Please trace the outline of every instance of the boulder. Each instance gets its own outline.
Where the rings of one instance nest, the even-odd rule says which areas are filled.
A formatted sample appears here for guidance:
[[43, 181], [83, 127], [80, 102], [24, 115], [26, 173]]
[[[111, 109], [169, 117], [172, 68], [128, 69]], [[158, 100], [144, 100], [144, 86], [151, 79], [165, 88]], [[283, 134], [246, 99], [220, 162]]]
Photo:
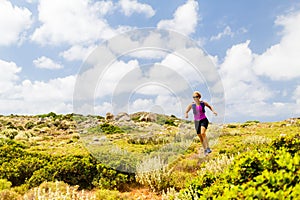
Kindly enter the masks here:
[[139, 119], [139, 121], [154, 122], [158, 121], [157, 120], [157, 115], [153, 113], [145, 113], [147, 114], [143, 114]]
[[130, 121], [131, 119], [129, 115], [130, 114], [124, 113], [126, 112], [123, 112], [119, 113], [119, 114], [115, 116], [115, 120], [118, 121]]
[[114, 115], [111, 113], [110, 112], [106, 113], [106, 115], [105, 120], [108, 121], [113, 121], [114, 119]]

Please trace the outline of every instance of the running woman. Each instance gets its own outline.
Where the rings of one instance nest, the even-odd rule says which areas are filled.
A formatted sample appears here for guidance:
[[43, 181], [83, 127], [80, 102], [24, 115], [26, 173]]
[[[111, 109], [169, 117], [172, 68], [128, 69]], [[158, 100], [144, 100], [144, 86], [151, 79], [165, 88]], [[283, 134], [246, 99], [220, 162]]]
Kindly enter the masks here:
[[217, 115], [217, 113], [211, 105], [210, 105], [206, 102], [201, 100], [201, 94], [199, 91], [195, 91], [194, 93], [193, 91], [193, 98], [194, 102], [188, 105], [186, 109], [185, 116], [187, 119], [188, 117], [188, 112], [193, 108], [194, 120], [196, 132], [199, 138], [204, 149], [204, 155], [206, 156], [210, 153], [212, 152], [209, 146], [208, 140], [206, 135], [206, 131], [208, 127], [209, 122], [205, 114], [205, 107], [207, 107], [212, 111], [214, 115]]

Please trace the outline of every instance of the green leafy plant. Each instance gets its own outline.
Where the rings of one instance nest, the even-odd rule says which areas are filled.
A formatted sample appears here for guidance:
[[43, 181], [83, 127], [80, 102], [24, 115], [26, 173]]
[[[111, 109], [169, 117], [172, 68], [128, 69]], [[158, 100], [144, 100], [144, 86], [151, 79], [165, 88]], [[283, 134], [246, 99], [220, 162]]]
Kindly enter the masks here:
[[11, 182], [6, 180], [7, 179], [0, 179], [0, 191], [6, 189], [10, 189], [12, 185], [12, 183]]
[[104, 123], [98, 126], [89, 128], [88, 131], [90, 133], [103, 133], [107, 134], [122, 133], [124, 132], [120, 127], [112, 125], [108, 123]]
[[300, 197], [300, 193], [298, 189], [300, 188], [300, 149], [298, 136], [293, 135], [286, 138], [280, 138], [273, 141], [274, 146], [270, 148], [263, 147], [254, 151], [241, 153], [240, 155], [236, 156], [231, 165], [221, 173], [213, 173], [209, 172], [200, 174], [197, 178], [192, 181], [188, 187], [180, 192], [181, 199], [193, 199], [197, 198], [210, 199], [220, 198], [225, 199], [240, 199], [255, 198], [260, 199], [264, 198], [271, 199], [296, 199]]

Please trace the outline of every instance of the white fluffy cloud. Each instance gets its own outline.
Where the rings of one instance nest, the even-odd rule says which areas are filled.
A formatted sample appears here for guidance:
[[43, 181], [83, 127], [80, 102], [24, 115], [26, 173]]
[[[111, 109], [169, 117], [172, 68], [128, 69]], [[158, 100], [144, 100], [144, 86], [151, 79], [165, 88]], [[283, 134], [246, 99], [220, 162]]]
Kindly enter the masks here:
[[31, 16], [32, 13], [26, 8], [24, 8], [15, 6], [14, 7], [10, 1], [2, 0], [0, 2], [0, 46], [3, 45], [9, 45], [17, 42], [20, 41], [26, 32], [26, 30], [30, 27], [32, 23]]
[[144, 99], [140, 98], [138, 99], [137, 99], [130, 103], [130, 105], [128, 107], [129, 111], [127, 112], [131, 113], [143, 111], [147, 111], [149, 112], [151, 108], [152, 106], [153, 108], [154, 103], [153, 99]]
[[223, 83], [225, 90], [226, 101], [229, 103], [237, 103], [241, 101], [245, 102], [258, 101], [262, 101], [269, 97], [269, 95], [264, 86], [257, 78], [252, 68], [253, 56], [251, 51], [248, 46], [250, 41], [233, 46], [231, 49], [227, 50], [226, 56], [224, 62], [220, 66], [220, 71], [222, 78]]
[[185, 4], [177, 8], [177, 9], [173, 15], [173, 19], [167, 20], [161, 20], [157, 25], [158, 28], [161, 28], [175, 30], [183, 34], [188, 35], [195, 32], [196, 27], [198, 22], [198, 2], [194, 0], [188, 0]]
[[294, 13], [284, 16], [277, 17], [275, 24], [283, 27], [281, 42], [272, 46], [268, 49], [261, 55], [258, 55], [255, 60], [254, 65], [255, 72], [260, 75], [264, 75], [274, 80], [288, 80], [300, 77], [300, 59], [299, 55], [300, 49], [300, 12]]
[[66, 77], [53, 79], [47, 82], [43, 81], [35, 81], [25, 80], [19, 84], [15, 82], [11, 81], [10, 91], [6, 91], [2, 96], [4, 97], [0, 99], [0, 112], [4, 114], [9, 114], [13, 113], [22, 114], [34, 114], [47, 113], [52, 111], [58, 113], [71, 113], [73, 108], [72, 103], [74, 85], [76, 77], [72, 76]]
[[75, 45], [65, 51], [60, 53], [60, 57], [61, 56], [65, 59], [69, 61], [78, 61], [84, 60], [91, 54], [94, 49], [95, 51], [96, 46], [92, 45], [88, 47], [86, 47], [79, 45]]
[[[227, 115], [233, 118], [235, 116], [241, 116], [257, 118], [262, 117], [273, 117], [276, 115], [284, 117], [289, 116], [297, 116], [299, 113], [300, 86], [298, 86], [292, 94], [289, 95], [293, 98], [286, 99], [288, 95], [286, 90], [281, 91], [273, 87], [265, 86], [269, 83], [262, 82], [260, 78], [266, 76], [273, 81], [290, 81], [300, 76], [300, 61], [299, 57], [300, 47], [300, 40], [298, 35], [300, 35], [300, 11], [283, 16], [278, 17], [274, 24], [283, 26], [282, 37], [279, 43], [272, 46], [261, 54], [254, 54], [249, 47], [249, 41], [232, 46], [227, 52], [224, 61], [220, 66], [220, 71], [225, 91], [227, 110]], [[276, 95], [276, 99], [272, 99]]]
[[1, 60], [0, 61], [0, 96], [5, 96], [5, 93], [10, 91], [13, 87], [16, 82], [17, 81], [19, 80], [19, 76], [18, 75], [21, 71], [21, 67], [19, 67], [13, 62], [8, 62]]
[[131, 113], [143, 111], [149, 112], [153, 112], [170, 115], [174, 114], [177, 116], [181, 117], [184, 112], [185, 106], [187, 105], [181, 105], [177, 98], [169, 94], [165, 93], [166, 94], [159, 94], [155, 97], [157, 98], [151, 99], [139, 98], [129, 103], [128, 108], [129, 108], [128, 112]]
[[95, 2], [95, 4], [93, 6], [95, 11], [99, 13], [102, 17], [103, 16], [112, 12], [115, 8], [114, 4], [113, 2], [109, 0], [110, 1], [101, 1]]
[[226, 56], [224, 62], [220, 66], [220, 72], [224, 88], [226, 100], [227, 109], [231, 117], [235, 112], [235, 114], [252, 116], [255, 115], [264, 115], [268, 113], [261, 113], [259, 108], [265, 104], [264, 102], [272, 96], [273, 91], [270, 91], [268, 87], [262, 82], [258, 78], [253, 69], [253, 62], [254, 56], [252, 52], [248, 46], [251, 41], [247, 41], [247, 42], [233, 46], [231, 49], [227, 50]]
[[38, 58], [33, 61], [34, 65], [38, 68], [51, 69], [60, 69], [64, 67], [62, 65], [55, 62], [51, 59], [47, 57], [43, 56]]
[[41, 0], [38, 5], [39, 17], [38, 17], [41, 24], [34, 32], [32, 36], [32, 40], [41, 44], [60, 45], [64, 43], [68, 44], [91, 43], [102, 39], [106, 39], [110, 38], [116, 34], [115, 32], [102, 17], [102, 15], [108, 13], [111, 4], [106, 5], [105, 9], [98, 3], [92, 3], [87, 0], [76, 0], [70, 1], [50, 0], [52, 1], [45, 0]]
[[73, 93], [76, 76], [69, 76], [61, 78], [57, 78], [46, 81], [36, 81], [24, 80], [21, 82], [20, 74], [22, 68], [17, 66], [14, 62], [8, 62], [1, 60], [0, 61], [0, 113], [5, 114], [17, 113], [18, 114], [31, 114], [46, 113], [52, 111], [60, 113], [68, 113], [72, 112], [72, 105]]
[[[284, 91], [282, 93], [275, 88], [271, 88], [266, 85], [267, 83], [261, 81], [261, 74], [256, 71], [257, 60], [265, 55], [266, 52], [259, 55], [254, 54], [249, 47], [250, 40], [245, 42], [231, 47], [227, 52], [223, 63], [219, 67], [226, 98], [226, 115], [232, 120], [238, 120], [233, 116], [240, 116], [240, 118], [254, 119], [258, 119], [262, 117], [268, 117], [272, 118], [276, 115], [286, 118], [286, 116], [297, 116], [300, 112], [299, 108], [300, 102], [300, 88], [299, 85], [291, 95], [293, 97], [288, 100], [282, 100], [279, 94], [286, 95]], [[270, 78], [275, 77], [272, 70], [268, 74]], [[289, 68], [283, 68], [289, 71]], [[282, 72], [278, 71], [276, 72], [280, 74]], [[272, 98], [276, 95], [276, 99]], [[277, 81], [276, 77], [274, 81]]]
[[[124, 77], [130, 75], [132, 71], [133, 70], [138, 68], [139, 64], [137, 60], [131, 60], [127, 62], [127, 63], [123, 61], [119, 61], [115, 62], [111, 65], [109, 67], [100, 78], [98, 87], [97, 88], [97, 97], [103, 97], [103, 96], [112, 94], [116, 89], [116, 87], [120, 87], [122, 88], [120, 92], [128, 91], [126, 90], [132, 86], [130, 85], [134, 85], [134, 79], [132, 82], [124, 81], [120, 83]], [[93, 69], [92, 71], [89, 73], [93, 73]]]
[[300, 108], [300, 86], [299, 84], [293, 93], [293, 97], [292, 97], [295, 101], [296, 99], [296, 102], [299, 106]]
[[29, 80], [24, 80], [21, 85], [17, 86], [20, 88], [21, 96], [23, 97], [24, 101], [29, 102], [46, 103], [45, 107], [46, 107], [48, 106], [46, 105], [52, 101], [58, 102], [57, 101], [63, 102], [72, 101], [73, 95], [73, 91], [74, 85], [76, 78], [75, 76], [69, 76], [62, 78], [58, 78], [52, 79], [47, 82], [43, 81], [35, 81], [33, 82]]
[[224, 30], [222, 30], [224, 31], [220, 33], [215, 36], [213, 36], [209, 39], [212, 41], [217, 40], [219, 40], [223, 37], [228, 36], [233, 37], [234, 35], [234, 33], [232, 32], [230, 27], [228, 26], [226, 26]]
[[142, 13], [146, 15], [146, 17], [151, 17], [155, 15], [155, 11], [154, 10], [150, 5], [146, 4], [140, 3], [136, 0], [120, 0], [119, 3], [120, 8], [121, 6], [121, 11], [127, 16], [129, 16], [133, 14], [134, 13]]

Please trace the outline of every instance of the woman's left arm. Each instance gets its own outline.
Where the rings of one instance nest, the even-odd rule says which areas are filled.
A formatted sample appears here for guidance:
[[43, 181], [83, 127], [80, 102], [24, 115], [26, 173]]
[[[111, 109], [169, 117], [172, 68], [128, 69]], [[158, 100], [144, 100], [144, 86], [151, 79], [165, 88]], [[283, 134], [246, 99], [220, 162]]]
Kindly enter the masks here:
[[207, 106], [213, 113], [213, 114], [217, 116], [217, 113], [211, 105], [206, 102], [204, 102], [205, 106]]

